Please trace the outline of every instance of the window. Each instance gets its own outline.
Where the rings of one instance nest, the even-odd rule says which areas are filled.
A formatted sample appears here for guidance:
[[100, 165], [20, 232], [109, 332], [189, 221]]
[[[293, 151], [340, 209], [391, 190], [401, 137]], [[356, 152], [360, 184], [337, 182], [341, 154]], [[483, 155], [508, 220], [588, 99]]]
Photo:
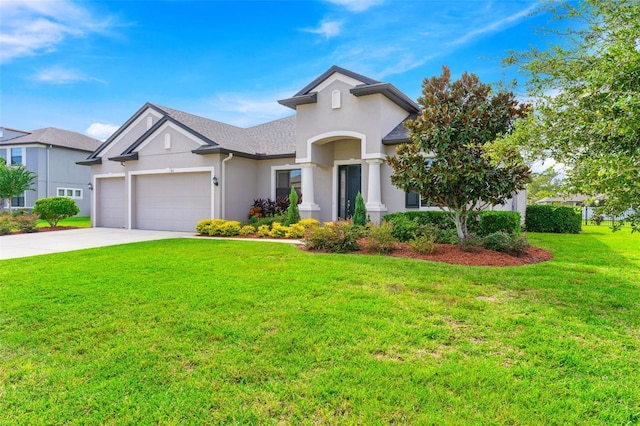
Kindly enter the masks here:
[[436, 205], [428, 202], [424, 199], [416, 192], [405, 192], [405, 208], [409, 209], [410, 208], [422, 208], [437, 207]]
[[420, 195], [416, 192], [411, 191], [413, 192], [406, 192], [405, 195], [405, 208], [419, 208], [420, 206]]
[[292, 169], [290, 170], [276, 170], [276, 197], [288, 197], [291, 187], [294, 187], [298, 193], [299, 198], [300, 197], [301, 191], [301, 169]]
[[57, 196], [64, 197], [68, 197], [74, 199], [82, 199], [83, 197], [83, 193], [82, 189], [72, 188], [57, 188]]
[[23, 164], [23, 148], [11, 148], [11, 164], [14, 165]]
[[25, 207], [25, 199], [24, 195], [20, 196], [16, 196], [12, 197], [12, 203], [11, 201], [12, 207]]

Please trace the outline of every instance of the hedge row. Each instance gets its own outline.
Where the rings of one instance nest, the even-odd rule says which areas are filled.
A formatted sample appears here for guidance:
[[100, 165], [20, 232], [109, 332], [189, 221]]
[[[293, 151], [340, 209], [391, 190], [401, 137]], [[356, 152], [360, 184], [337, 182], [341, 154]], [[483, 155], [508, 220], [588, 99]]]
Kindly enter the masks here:
[[[516, 234], [520, 234], [521, 222], [520, 213], [509, 211], [483, 211], [473, 215], [468, 224], [469, 231], [476, 234], [481, 237], [497, 232], [504, 232]], [[455, 230], [455, 225], [447, 216], [443, 211], [410, 211], [408, 212], [399, 212], [386, 215], [383, 218], [384, 221], [390, 222], [395, 225], [397, 231], [401, 228], [410, 228], [413, 226], [434, 226], [442, 230]], [[409, 240], [402, 237], [398, 236], [402, 240]]]
[[581, 213], [576, 211], [573, 207], [564, 206], [542, 205], [529, 205], [526, 210], [526, 227], [527, 231], [532, 232], [567, 233], [581, 233], [582, 219]]

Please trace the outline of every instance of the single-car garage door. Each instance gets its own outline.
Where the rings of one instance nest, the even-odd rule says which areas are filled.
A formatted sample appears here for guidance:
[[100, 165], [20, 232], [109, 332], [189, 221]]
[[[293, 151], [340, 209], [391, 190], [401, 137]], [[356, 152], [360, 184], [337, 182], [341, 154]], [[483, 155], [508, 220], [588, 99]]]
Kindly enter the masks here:
[[124, 177], [118, 177], [114, 178], [100, 178], [95, 181], [97, 187], [95, 192], [96, 200], [95, 226], [99, 227], [118, 228], [122, 228], [126, 227], [125, 214], [126, 210], [125, 191], [125, 181]]
[[181, 173], [138, 175], [133, 176], [132, 217], [132, 227], [138, 229], [182, 231], [194, 231], [198, 221], [212, 216], [211, 205], [211, 172], [199, 172], [197, 173]]

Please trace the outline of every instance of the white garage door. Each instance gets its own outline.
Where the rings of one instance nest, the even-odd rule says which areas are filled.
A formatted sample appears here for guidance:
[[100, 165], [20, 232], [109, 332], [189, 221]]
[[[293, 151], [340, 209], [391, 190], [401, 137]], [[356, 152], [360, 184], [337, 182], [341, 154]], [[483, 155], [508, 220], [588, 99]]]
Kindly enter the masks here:
[[211, 205], [211, 175], [208, 171], [200, 173], [182, 173], [139, 175], [133, 176], [133, 194], [132, 227], [138, 229], [180, 231], [195, 232], [195, 228], [198, 221], [212, 216]]
[[96, 188], [95, 192], [96, 200], [95, 224], [97, 227], [120, 228], [126, 227], [125, 214], [126, 210], [125, 195], [125, 181], [123, 176], [118, 178], [100, 178], [96, 180]]

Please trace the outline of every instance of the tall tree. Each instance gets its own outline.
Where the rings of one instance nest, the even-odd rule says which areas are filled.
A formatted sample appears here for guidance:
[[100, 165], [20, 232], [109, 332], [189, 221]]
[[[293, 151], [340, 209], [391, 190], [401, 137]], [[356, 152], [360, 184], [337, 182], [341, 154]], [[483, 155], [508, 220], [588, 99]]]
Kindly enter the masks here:
[[9, 212], [12, 212], [12, 198], [18, 196], [19, 196], [28, 190], [32, 190], [37, 177], [35, 173], [26, 169], [22, 164], [16, 165], [7, 165], [4, 160], [5, 159], [0, 158], [0, 200], [8, 199]]
[[505, 60], [505, 64], [516, 64], [528, 78], [527, 87], [528, 95], [533, 101], [536, 113], [516, 125], [516, 130], [500, 143], [518, 146], [531, 158], [551, 157], [567, 166], [566, 180], [571, 192], [593, 195], [605, 194], [607, 198], [605, 208], [609, 214], [618, 214], [631, 207], [640, 212], [640, 5], [637, 0], [581, 0], [577, 2], [552, 1], [544, 5], [540, 11], [550, 13], [555, 18], [556, 28], [546, 29], [560, 38], [560, 44], [551, 46], [545, 50], [532, 49], [524, 52], [514, 52]]
[[559, 182], [560, 180], [560, 175], [552, 166], [543, 171], [536, 173], [532, 173], [531, 181], [527, 186], [527, 203], [532, 204], [541, 199], [547, 197], [560, 195], [562, 188]]
[[509, 132], [516, 118], [523, 117], [530, 111], [528, 105], [518, 103], [513, 93], [501, 91], [493, 94], [491, 86], [480, 82], [475, 74], [464, 73], [459, 80], [452, 82], [449, 69], [444, 65], [442, 75], [423, 80], [422, 95], [417, 101], [422, 107], [421, 115], [405, 123], [411, 142], [398, 147], [395, 156], [389, 156], [387, 160], [393, 169], [391, 180], [394, 185], [406, 191], [416, 191], [426, 200], [442, 209], [455, 224], [459, 238], [464, 241], [469, 235], [467, 223], [472, 212], [494, 205], [503, 204], [518, 191], [524, 189], [530, 177], [530, 171], [516, 149], [502, 149], [498, 158], [484, 146], [495, 140], [498, 135]]

